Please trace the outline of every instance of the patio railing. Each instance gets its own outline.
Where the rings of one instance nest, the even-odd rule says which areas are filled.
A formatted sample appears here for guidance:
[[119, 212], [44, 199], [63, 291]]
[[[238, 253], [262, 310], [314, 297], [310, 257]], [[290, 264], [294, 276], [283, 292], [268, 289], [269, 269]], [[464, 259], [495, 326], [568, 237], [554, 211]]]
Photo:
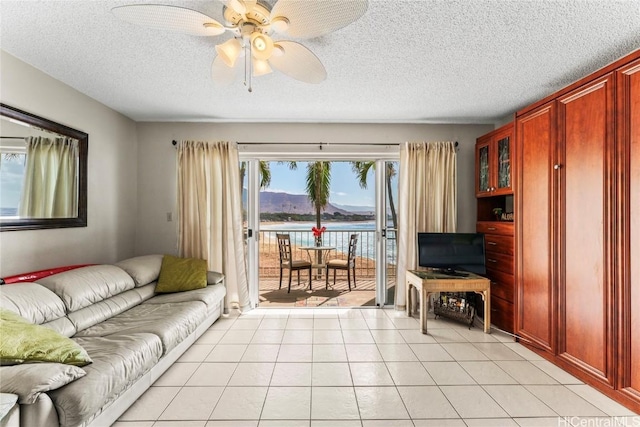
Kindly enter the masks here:
[[[322, 236], [322, 245], [336, 247], [329, 253], [328, 258], [347, 258], [350, 234], [357, 234], [358, 238], [356, 254], [356, 273], [359, 278], [375, 278], [375, 245], [376, 240], [375, 230], [349, 229], [342, 230], [326, 230]], [[292, 249], [292, 255], [294, 259], [309, 259], [309, 253], [299, 247], [314, 246], [314, 239], [311, 231], [296, 229], [284, 229], [261, 230], [259, 234], [259, 250], [260, 258], [259, 277], [264, 278], [279, 277], [279, 254], [276, 233], [289, 233]], [[387, 272], [389, 276], [395, 277], [397, 260], [396, 241], [396, 231], [388, 228], [387, 233]]]

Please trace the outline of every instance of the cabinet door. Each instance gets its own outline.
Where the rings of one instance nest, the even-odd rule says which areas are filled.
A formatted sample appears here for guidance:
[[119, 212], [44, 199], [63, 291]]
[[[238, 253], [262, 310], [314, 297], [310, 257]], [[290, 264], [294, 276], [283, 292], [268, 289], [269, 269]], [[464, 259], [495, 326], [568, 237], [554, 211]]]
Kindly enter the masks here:
[[512, 171], [512, 130], [507, 131], [502, 133], [496, 134], [492, 142], [493, 146], [493, 155], [494, 169], [495, 173], [493, 175], [494, 180], [493, 187], [494, 188], [493, 195], [510, 194], [512, 193], [512, 181], [511, 177]]
[[552, 201], [554, 197], [554, 168], [556, 140], [556, 106], [555, 101], [546, 104], [518, 118], [516, 122], [516, 171], [517, 175], [516, 224], [517, 228], [515, 322], [516, 332], [550, 352], [555, 352], [556, 320], [554, 282], [555, 274], [552, 261], [553, 223]]
[[618, 304], [620, 315], [620, 357], [622, 364], [619, 375], [622, 392], [635, 401], [640, 409], [640, 310], [637, 305], [640, 300], [640, 100], [640, 59], [618, 71], [617, 76], [618, 102], [619, 100], [618, 129], [620, 137], [620, 158], [624, 160], [620, 166], [623, 191], [620, 210], [624, 218], [622, 225], [623, 237], [621, 254], [619, 258], [621, 291]]
[[609, 74], [569, 93], [558, 100], [558, 135], [560, 188], [559, 201], [560, 215], [558, 227], [559, 242], [559, 274], [558, 357], [579, 367], [605, 383], [614, 384], [614, 309], [613, 291], [614, 277], [612, 252], [614, 237], [613, 207], [610, 201], [614, 199], [614, 156], [615, 152], [614, 129], [614, 99], [613, 74]]
[[482, 197], [491, 196], [491, 185], [492, 187], [491, 178], [492, 174], [491, 167], [491, 139], [489, 138], [478, 139], [476, 146], [476, 197]]

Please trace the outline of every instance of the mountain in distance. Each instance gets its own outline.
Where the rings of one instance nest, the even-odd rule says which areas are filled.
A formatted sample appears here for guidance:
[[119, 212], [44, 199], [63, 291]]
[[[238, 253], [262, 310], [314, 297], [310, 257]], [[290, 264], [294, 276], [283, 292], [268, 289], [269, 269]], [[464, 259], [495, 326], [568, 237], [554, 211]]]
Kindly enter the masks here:
[[[260, 213], [280, 213], [303, 214], [315, 214], [315, 210], [306, 194], [293, 194], [278, 192], [260, 191]], [[322, 212], [332, 214], [338, 212], [342, 214], [353, 214], [354, 212], [339, 207], [329, 202]]]
[[375, 214], [375, 207], [371, 206], [354, 205], [332, 204], [337, 208], [342, 209], [349, 212], [353, 214], [370, 215]]

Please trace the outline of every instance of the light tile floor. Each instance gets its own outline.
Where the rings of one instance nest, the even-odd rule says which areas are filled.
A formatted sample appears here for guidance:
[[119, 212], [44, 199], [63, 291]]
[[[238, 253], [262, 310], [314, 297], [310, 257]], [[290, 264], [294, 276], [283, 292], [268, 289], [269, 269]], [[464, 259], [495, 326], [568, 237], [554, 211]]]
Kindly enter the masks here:
[[460, 426], [640, 426], [640, 417], [512, 340], [497, 330], [487, 336], [480, 327], [469, 328], [448, 319], [429, 319], [429, 335], [420, 334], [417, 320], [393, 310], [368, 309], [308, 308], [287, 309], [263, 308], [241, 315], [230, 315], [219, 320], [115, 423], [114, 427], [379, 427]]

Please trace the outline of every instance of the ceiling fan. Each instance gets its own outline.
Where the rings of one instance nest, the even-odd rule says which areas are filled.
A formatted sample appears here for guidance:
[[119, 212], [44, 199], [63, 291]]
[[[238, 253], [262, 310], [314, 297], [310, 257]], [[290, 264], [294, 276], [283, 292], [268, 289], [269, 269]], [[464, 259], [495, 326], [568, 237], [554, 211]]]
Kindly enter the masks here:
[[303, 45], [292, 40], [274, 40], [271, 35], [308, 39], [324, 35], [344, 27], [360, 18], [367, 10], [369, 0], [277, 0], [273, 7], [264, 0], [219, 0], [222, 4], [223, 24], [198, 11], [178, 6], [151, 4], [139, 4], [119, 6], [112, 9], [112, 13], [120, 19], [141, 26], [199, 36], [218, 36], [228, 32], [233, 37], [214, 47], [217, 53], [212, 65], [212, 78], [217, 84], [226, 85], [231, 84], [241, 72], [244, 64], [244, 82], [251, 93], [251, 77], [269, 74], [275, 69], [297, 80], [308, 83], [319, 83], [326, 79], [326, 69], [316, 55]]

